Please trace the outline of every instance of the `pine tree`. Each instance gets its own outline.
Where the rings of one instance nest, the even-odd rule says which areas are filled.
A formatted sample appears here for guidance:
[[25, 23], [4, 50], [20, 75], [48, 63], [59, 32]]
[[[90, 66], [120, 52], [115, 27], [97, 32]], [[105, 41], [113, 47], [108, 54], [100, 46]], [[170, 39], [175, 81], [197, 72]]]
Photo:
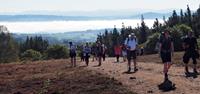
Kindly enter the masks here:
[[8, 27], [2, 26], [0, 26], [0, 63], [6, 63], [18, 61], [19, 57], [18, 56], [19, 51], [17, 42], [14, 40], [12, 36], [9, 32], [7, 28]]
[[176, 12], [177, 11], [173, 10], [173, 13], [171, 17], [170, 16], [168, 22], [167, 22], [169, 27], [172, 27], [178, 24], [179, 24], [179, 17]]
[[184, 16], [182, 8], [180, 11], [180, 23], [184, 23], [185, 21], [184, 20]]
[[141, 21], [140, 34], [140, 38], [139, 43], [143, 43], [147, 41], [147, 26], [145, 24], [143, 14], [141, 17]]
[[187, 5], [187, 22], [190, 27], [192, 27], [192, 16], [191, 11], [189, 7], [189, 5]]

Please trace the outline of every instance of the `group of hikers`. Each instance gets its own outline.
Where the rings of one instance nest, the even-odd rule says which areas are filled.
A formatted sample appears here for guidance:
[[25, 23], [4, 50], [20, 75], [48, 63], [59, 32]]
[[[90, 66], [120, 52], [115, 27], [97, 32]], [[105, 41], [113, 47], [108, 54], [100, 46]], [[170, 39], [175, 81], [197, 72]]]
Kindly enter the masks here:
[[[119, 58], [122, 54], [123, 58], [123, 60], [125, 63], [127, 59], [128, 61], [127, 67], [128, 66], [127, 72], [131, 72], [131, 62], [133, 59], [134, 67], [134, 72], [137, 72], [138, 70], [136, 59], [137, 55], [141, 55], [145, 52], [144, 51], [143, 47], [140, 48], [140, 52], [138, 49], [139, 48], [138, 45], [137, 38], [134, 33], [131, 33], [125, 40], [125, 41], [121, 46], [119, 43], [113, 48], [115, 53], [117, 63], [118, 61], [119, 63]], [[168, 72], [172, 64], [172, 57], [174, 54], [174, 48], [173, 39], [170, 35], [170, 32], [167, 28], [161, 35], [159, 39], [159, 55], [161, 59], [164, 64], [163, 72], [164, 74], [164, 80], [167, 81], [168, 79]], [[184, 36], [182, 45], [185, 52], [183, 56], [183, 61], [185, 64], [185, 72], [186, 74], [190, 73], [188, 68], [188, 64], [191, 57], [193, 61], [193, 71], [194, 73], [198, 73], [197, 70], [197, 63], [196, 59], [199, 58], [198, 47], [197, 40], [194, 36], [193, 32], [191, 31], [189, 31], [187, 36]], [[82, 54], [81, 56], [82, 58], [85, 62], [88, 67], [90, 55], [94, 56], [93, 57], [93, 62], [95, 59], [98, 60], [98, 66], [101, 66], [102, 62], [102, 58], [104, 62], [105, 60], [107, 49], [107, 48], [104, 44], [99, 41], [97, 41], [96, 44], [91, 47], [90, 48], [89, 43], [86, 43], [84, 47], [82, 47]], [[71, 41], [69, 44], [72, 67], [75, 67], [76, 65], [76, 47]]]

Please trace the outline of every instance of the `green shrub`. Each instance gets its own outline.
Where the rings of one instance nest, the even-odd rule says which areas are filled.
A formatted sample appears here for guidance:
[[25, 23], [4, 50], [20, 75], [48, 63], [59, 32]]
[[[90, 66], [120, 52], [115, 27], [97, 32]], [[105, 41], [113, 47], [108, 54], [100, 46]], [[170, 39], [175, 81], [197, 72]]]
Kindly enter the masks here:
[[146, 54], [153, 54], [157, 52], [156, 49], [156, 45], [158, 41], [159, 43], [159, 38], [160, 34], [158, 33], [154, 33], [153, 35], [149, 36], [147, 41], [146, 41], [144, 45], [145, 45], [145, 48], [144, 49]]
[[68, 58], [69, 57], [67, 47], [66, 47], [62, 45], [53, 45], [49, 47], [48, 48], [46, 52], [47, 58], [48, 59], [61, 59]]
[[21, 58], [22, 60], [26, 60], [35, 61], [43, 59], [42, 58], [42, 56], [40, 52], [30, 49], [28, 50], [27, 50], [23, 53], [22, 53]]
[[[173, 38], [174, 48], [175, 51], [182, 51], [183, 49], [182, 48], [182, 44], [183, 40], [182, 39], [183, 35], [183, 31], [180, 30], [183, 30], [179, 27], [181, 26], [173, 26], [175, 27], [171, 28], [171, 37]], [[185, 30], [184, 32], [186, 32]]]
[[180, 25], [175, 26], [180, 33], [181, 31], [183, 36], [184, 34], [184, 36], [188, 34], [188, 32], [192, 31], [191, 27], [188, 26], [184, 24], [180, 24]]

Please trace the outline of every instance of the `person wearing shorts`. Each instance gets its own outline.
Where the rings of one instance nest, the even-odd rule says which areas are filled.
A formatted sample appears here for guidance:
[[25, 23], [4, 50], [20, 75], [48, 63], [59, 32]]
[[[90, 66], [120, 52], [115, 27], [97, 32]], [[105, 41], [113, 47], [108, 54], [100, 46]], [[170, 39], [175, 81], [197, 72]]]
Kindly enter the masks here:
[[84, 56], [87, 67], [89, 63], [90, 54], [91, 52], [91, 48], [90, 48], [88, 43], [86, 43], [86, 47], [85, 45], [83, 52], [84, 50]]
[[163, 68], [164, 76], [164, 81], [167, 81], [168, 79], [168, 71], [170, 68], [172, 64], [171, 60], [171, 56], [173, 55], [174, 50], [173, 41], [169, 34], [169, 32], [167, 29], [164, 31], [164, 35], [162, 38], [161, 36], [159, 41], [160, 45], [159, 54], [161, 58], [163, 63], [164, 63], [164, 70]]
[[103, 53], [102, 58], [103, 56], [103, 60], [104, 62], [106, 57], [106, 53], [107, 47], [104, 45], [106, 44], [102, 44], [103, 49]]
[[127, 55], [127, 51], [126, 46], [124, 43], [121, 48], [122, 50], [123, 61], [126, 62]]
[[133, 59], [134, 65], [134, 72], [138, 71], [137, 67], [136, 56], [136, 51], [138, 43], [137, 42], [136, 37], [134, 33], [130, 33], [132, 34], [128, 36], [130, 37], [126, 40], [127, 52], [128, 66], [128, 72], [131, 72], [131, 59]]
[[99, 62], [98, 66], [101, 66], [102, 63], [103, 51], [102, 43], [99, 41], [97, 43], [97, 52], [98, 62]]
[[76, 67], [76, 46], [72, 44], [74, 43], [70, 42], [69, 43], [69, 49], [71, 60], [71, 65], [72, 67]]
[[189, 34], [185, 37], [187, 38], [184, 38], [183, 44], [183, 48], [185, 51], [185, 53], [183, 57], [183, 61], [185, 64], [185, 72], [188, 73], [189, 73], [188, 66], [188, 64], [191, 57], [193, 61], [193, 71], [194, 73], [198, 73], [197, 70], [196, 66], [197, 64], [196, 58], [199, 58], [198, 48], [197, 39], [193, 36], [193, 32], [192, 31], [187, 33]]

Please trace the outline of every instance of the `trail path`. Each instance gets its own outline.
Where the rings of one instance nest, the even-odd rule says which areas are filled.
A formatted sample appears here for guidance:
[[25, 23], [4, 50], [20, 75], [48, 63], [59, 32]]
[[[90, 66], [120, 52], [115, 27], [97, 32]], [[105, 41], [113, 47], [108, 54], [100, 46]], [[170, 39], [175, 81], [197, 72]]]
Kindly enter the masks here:
[[[167, 92], [163, 92], [158, 89], [158, 85], [162, 83], [163, 81], [163, 76], [162, 74], [163, 66], [162, 64], [146, 62], [138, 62], [139, 70], [138, 72], [129, 74], [125, 73], [127, 70], [127, 62], [121, 63], [115, 63], [114, 64], [115, 60], [114, 58], [108, 58], [104, 63], [103, 61], [102, 66], [98, 67], [95, 65], [98, 65], [97, 61], [94, 62], [90, 61], [90, 63], [88, 67], [86, 67], [87, 69], [99, 72], [110, 77], [115, 79], [119, 81], [125, 86], [129, 89], [140, 94], [149, 94], [147, 93], [158, 94], [162, 93], [169, 94], [200, 94], [200, 79], [199, 77], [195, 78], [191, 77], [185, 77], [184, 68], [179, 66], [179, 67], [175, 65], [172, 66], [169, 72], [169, 78], [172, 82], [176, 84], [176, 90]], [[80, 66], [84, 66], [86, 64], [83, 62], [81, 62]]]

